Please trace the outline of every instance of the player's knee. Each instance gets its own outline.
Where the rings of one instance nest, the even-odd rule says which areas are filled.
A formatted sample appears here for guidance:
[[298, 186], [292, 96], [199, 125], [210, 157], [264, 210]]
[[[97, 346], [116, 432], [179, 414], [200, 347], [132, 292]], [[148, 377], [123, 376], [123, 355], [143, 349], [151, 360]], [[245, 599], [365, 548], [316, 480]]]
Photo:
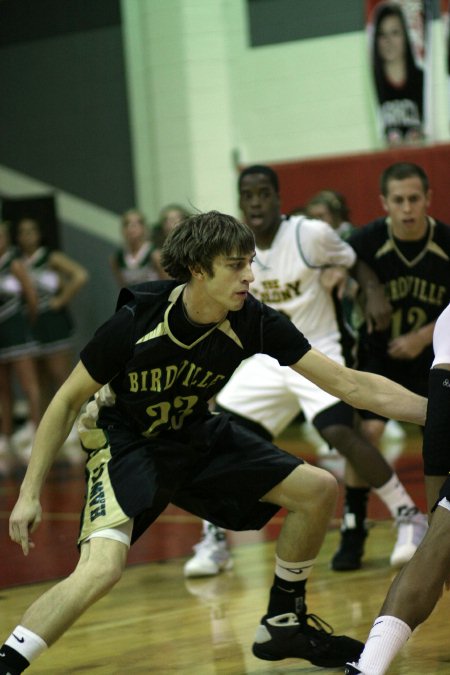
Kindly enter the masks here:
[[368, 442], [377, 447], [379, 446], [385, 427], [385, 422], [380, 419], [368, 419], [361, 422], [360, 430], [362, 435]]
[[106, 593], [116, 585], [121, 578], [126, 565], [127, 553], [127, 548], [121, 544], [104, 539], [99, 538], [90, 542], [89, 556], [82, 555], [77, 569], [77, 573], [81, 574], [84, 578], [89, 580], [88, 584], [92, 591], [94, 596], [100, 596]]
[[308, 520], [326, 522], [334, 513], [338, 495], [338, 485], [334, 476], [329, 472], [321, 469], [319, 474], [315, 477], [315, 481], [309, 485], [309, 491], [306, 499], [301, 499], [297, 511]]
[[89, 578], [92, 588], [93, 596], [100, 597], [107, 593], [118, 583], [122, 576], [124, 568], [118, 560], [111, 560], [109, 561], [105, 561], [103, 565], [93, 564], [93, 562], [87, 564], [85, 572]]
[[321, 484], [320, 489], [323, 500], [334, 505], [338, 494], [338, 484], [336, 479], [329, 471], [324, 471], [321, 477]]
[[350, 426], [339, 424], [332, 424], [321, 430], [321, 435], [329, 445], [339, 451], [342, 455], [346, 457], [351, 453], [354, 443], [355, 431]]
[[124, 569], [124, 565], [118, 560], [112, 560], [106, 567], [104, 571], [106, 578], [106, 584], [108, 588], [111, 588], [117, 584], [120, 580], [122, 576]]
[[338, 493], [338, 485], [334, 476], [329, 472], [309, 464], [303, 464], [298, 467], [285, 479], [268, 493], [263, 499], [285, 508], [290, 512], [296, 512], [307, 518], [315, 518], [318, 514], [331, 513], [334, 509]]
[[318, 509], [323, 510], [333, 509], [338, 495], [338, 484], [336, 478], [329, 472], [319, 468], [314, 477], [314, 483], [312, 486], [312, 499], [308, 501], [312, 511], [317, 512]]

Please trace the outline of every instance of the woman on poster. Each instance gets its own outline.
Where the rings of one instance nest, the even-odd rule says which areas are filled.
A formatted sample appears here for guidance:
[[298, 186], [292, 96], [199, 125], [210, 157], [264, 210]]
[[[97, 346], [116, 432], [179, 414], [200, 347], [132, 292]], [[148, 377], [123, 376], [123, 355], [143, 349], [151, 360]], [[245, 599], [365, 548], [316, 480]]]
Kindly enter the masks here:
[[399, 4], [388, 2], [381, 2], [375, 8], [373, 18], [373, 41], [372, 54], [373, 72], [378, 100], [383, 135], [390, 146], [409, 144], [414, 144], [423, 140], [423, 91], [424, 77], [423, 70], [416, 63], [404, 14]]

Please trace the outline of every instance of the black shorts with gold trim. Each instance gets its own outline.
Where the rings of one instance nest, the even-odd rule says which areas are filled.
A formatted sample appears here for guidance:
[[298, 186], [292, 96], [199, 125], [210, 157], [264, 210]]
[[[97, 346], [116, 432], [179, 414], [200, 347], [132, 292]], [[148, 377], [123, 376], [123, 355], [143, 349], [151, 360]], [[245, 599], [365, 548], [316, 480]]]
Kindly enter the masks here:
[[267, 440], [233, 422], [227, 414], [213, 414], [203, 421], [179, 432], [148, 439], [127, 428], [112, 425], [103, 432], [97, 429], [98, 447], [90, 450], [87, 465], [87, 495], [81, 521], [80, 542], [96, 530], [116, 526], [134, 517], [133, 543], [170, 503], [226, 529], [235, 530], [261, 529], [280, 508], [259, 500], [304, 461], [285, 452]]

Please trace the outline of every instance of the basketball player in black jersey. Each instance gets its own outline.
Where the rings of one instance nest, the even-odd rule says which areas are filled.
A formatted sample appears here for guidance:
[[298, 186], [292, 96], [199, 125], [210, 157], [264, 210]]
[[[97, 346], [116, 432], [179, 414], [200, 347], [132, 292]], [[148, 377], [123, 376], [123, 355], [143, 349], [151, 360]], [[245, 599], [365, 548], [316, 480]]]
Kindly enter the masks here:
[[[360, 333], [359, 369], [384, 375], [421, 395], [426, 395], [428, 388], [428, 376], [433, 356], [432, 337], [436, 319], [450, 301], [450, 227], [430, 217], [427, 212], [430, 204], [431, 194], [428, 177], [422, 168], [416, 164], [401, 162], [387, 167], [380, 180], [381, 203], [387, 215], [372, 222], [353, 232], [349, 239], [359, 258], [376, 273], [380, 283], [374, 288], [372, 278], [369, 282], [356, 263], [357, 279], [366, 297], [369, 322]], [[347, 488], [347, 511], [353, 512], [353, 527], [343, 530], [340, 550], [335, 555], [346, 558], [351, 557], [356, 549], [362, 552], [366, 531], [364, 525], [368, 490], [348, 466], [345, 483], [354, 487]], [[386, 420], [372, 413], [363, 411], [362, 431], [374, 445], [378, 445]], [[383, 323], [390, 313], [390, 318], [384, 330], [374, 329], [372, 323]], [[416, 545], [421, 542], [412, 540], [416, 533], [411, 529], [412, 544]]]
[[81, 407], [90, 398], [79, 424], [80, 437], [87, 454], [86, 493], [79, 538], [80, 559], [73, 573], [34, 601], [0, 649], [0, 674], [17, 675], [64, 633], [89, 606], [109, 591], [119, 580], [126, 565], [129, 546], [145, 531], [170, 502], [227, 529], [260, 529], [282, 506], [288, 511], [277, 542], [275, 576], [266, 612], [258, 628], [252, 652], [261, 659], [276, 660], [294, 656], [323, 667], [338, 667], [359, 657], [363, 644], [349, 637], [333, 635], [318, 619], [307, 613], [304, 589], [336, 505], [337, 485], [334, 476], [278, 449], [275, 445], [232, 421], [227, 414], [211, 414], [208, 403], [244, 359], [258, 352], [266, 353], [350, 404], [423, 425], [427, 400], [386, 379], [346, 368], [316, 351], [288, 319], [249, 294], [256, 243], [250, 228], [228, 215], [211, 212], [190, 217], [170, 234], [163, 248], [162, 264], [173, 280], [149, 282], [121, 292], [116, 313], [99, 329], [82, 351], [80, 360], [50, 404], [37, 431], [30, 461], [10, 522], [10, 535], [27, 556], [33, 544], [30, 538], [41, 520], [40, 492], [46, 476]]

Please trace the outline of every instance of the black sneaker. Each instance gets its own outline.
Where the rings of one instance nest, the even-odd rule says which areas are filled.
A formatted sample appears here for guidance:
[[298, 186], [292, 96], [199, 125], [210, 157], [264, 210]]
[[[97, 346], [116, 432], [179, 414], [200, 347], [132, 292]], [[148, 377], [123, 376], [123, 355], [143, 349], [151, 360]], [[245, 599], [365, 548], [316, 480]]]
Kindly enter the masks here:
[[344, 675], [353, 675], [362, 674], [362, 670], [361, 672], [354, 664], [348, 663], [347, 662], [346, 667], [346, 668], [344, 672]]
[[356, 570], [361, 568], [361, 563], [364, 552], [364, 544], [368, 534], [366, 528], [354, 528], [341, 531], [341, 540], [339, 548], [333, 557], [331, 563], [331, 568], [335, 571], [349, 571]]
[[273, 661], [289, 658], [300, 658], [310, 661], [313, 665], [325, 667], [344, 667], [348, 661], [357, 661], [364, 647], [363, 643], [346, 636], [334, 636], [331, 626], [313, 614], [305, 614], [300, 618], [293, 612], [272, 617], [263, 617], [257, 632], [252, 649], [254, 655], [258, 658]]

